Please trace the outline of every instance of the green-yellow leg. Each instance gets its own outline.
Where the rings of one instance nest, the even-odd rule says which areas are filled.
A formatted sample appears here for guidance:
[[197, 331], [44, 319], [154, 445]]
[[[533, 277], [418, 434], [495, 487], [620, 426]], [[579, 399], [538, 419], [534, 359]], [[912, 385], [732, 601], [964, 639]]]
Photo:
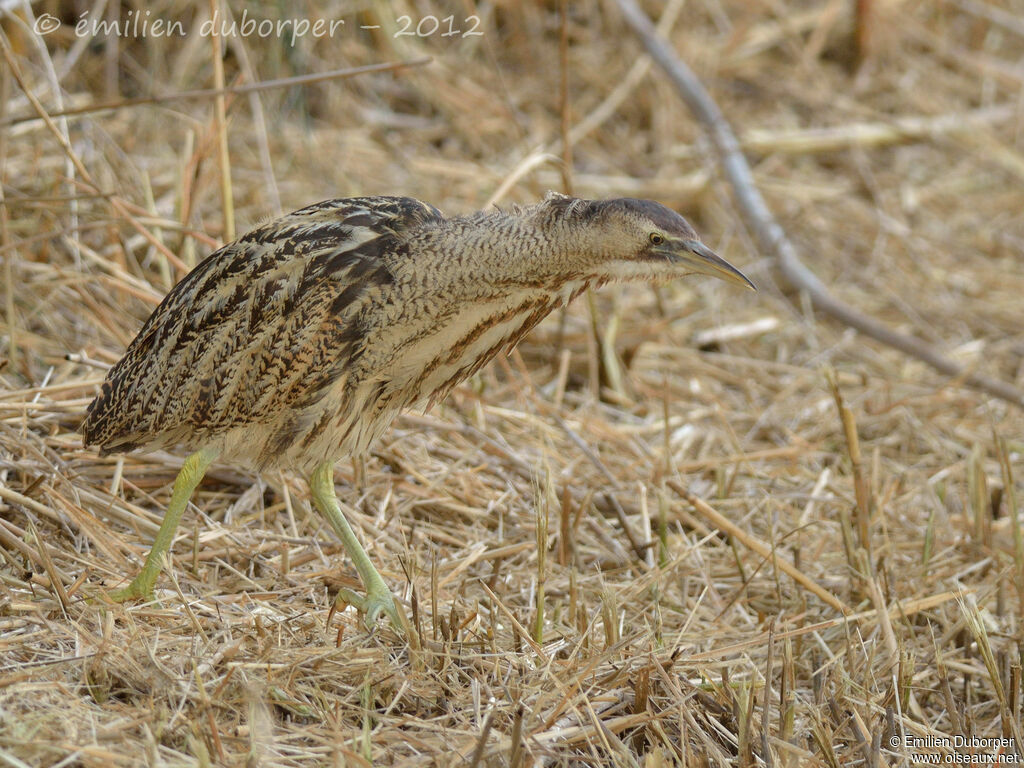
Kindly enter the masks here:
[[365, 614], [365, 623], [369, 629], [375, 627], [378, 616], [383, 612], [389, 617], [397, 629], [404, 631], [406, 625], [405, 616], [399, 610], [389, 589], [364, 550], [342, 512], [335, 493], [333, 478], [334, 462], [326, 462], [315, 469], [309, 480], [313, 502], [341, 539], [344, 547], [359, 574], [366, 589], [366, 597], [360, 596], [351, 590], [343, 589], [338, 592], [337, 601], [353, 605]]
[[156, 579], [160, 572], [164, 555], [169, 549], [183, 513], [194, 491], [211, 463], [217, 456], [217, 450], [206, 448], [198, 451], [188, 456], [176, 478], [168, 507], [151, 549], [140, 572], [128, 586], [109, 595], [112, 600], [119, 602], [131, 599], [151, 599]]

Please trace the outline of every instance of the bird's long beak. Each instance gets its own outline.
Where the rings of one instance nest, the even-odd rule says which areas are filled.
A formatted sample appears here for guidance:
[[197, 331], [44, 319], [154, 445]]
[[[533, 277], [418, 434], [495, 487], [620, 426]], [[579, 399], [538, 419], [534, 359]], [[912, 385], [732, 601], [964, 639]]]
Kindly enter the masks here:
[[720, 257], [704, 244], [696, 240], [675, 241], [676, 246], [673, 253], [673, 261], [679, 263], [693, 272], [721, 279], [727, 282], [756, 291], [754, 284], [742, 273], [725, 260]]

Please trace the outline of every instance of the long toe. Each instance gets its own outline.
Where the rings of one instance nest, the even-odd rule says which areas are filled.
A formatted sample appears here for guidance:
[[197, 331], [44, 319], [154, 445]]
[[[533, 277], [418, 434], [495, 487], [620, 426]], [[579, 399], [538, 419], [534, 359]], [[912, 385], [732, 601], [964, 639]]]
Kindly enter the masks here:
[[121, 589], [105, 594], [107, 598], [114, 602], [119, 603], [130, 601], [139, 600], [150, 601], [153, 597], [153, 591], [152, 587], [147, 588], [134, 580], [127, 586]]
[[349, 589], [340, 589], [335, 602], [335, 608], [345, 605], [354, 605], [364, 616], [364, 623], [368, 629], [372, 631], [376, 628], [378, 618], [383, 614], [389, 618], [396, 630], [405, 633], [407, 623], [390, 592], [386, 590], [380, 591], [370, 591], [366, 596], [362, 596]]

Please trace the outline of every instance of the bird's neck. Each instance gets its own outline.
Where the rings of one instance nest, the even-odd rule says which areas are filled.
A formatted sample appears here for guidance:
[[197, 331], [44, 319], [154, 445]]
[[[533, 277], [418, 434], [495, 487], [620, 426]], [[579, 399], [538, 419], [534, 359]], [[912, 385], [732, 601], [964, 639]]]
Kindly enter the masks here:
[[507, 289], [538, 290], [546, 293], [561, 292], [562, 286], [568, 283], [590, 282], [597, 277], [584, 271], [578, 256], [584, 246], [577, 242], [569, 228], [535, 207], [511, 213], [503, 211], [450, 220], [449, 226], [437, 230], [437, 250], [447, 258], [456, 258], [460, 263], [460, 270], [452, 273], [458, 280], [478, 286], [491, 285]]

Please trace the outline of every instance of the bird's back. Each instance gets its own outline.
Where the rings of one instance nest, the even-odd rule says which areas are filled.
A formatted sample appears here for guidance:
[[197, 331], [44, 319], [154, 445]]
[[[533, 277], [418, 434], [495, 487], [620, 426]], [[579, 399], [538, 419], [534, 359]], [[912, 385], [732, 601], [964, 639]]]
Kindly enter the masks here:
[[235, 441], [229, 452], [244, 463], [267, 467], [318, 417], [317, 402], [336, 387], [359, 354], [363, 338], [362, 315], [394, 281], [389, 265], [401, 256], [408, 233], [444, 220], [435, 208], [412, 198], [379, 197], [332, 200], [316, 204], [264, 224], [212, 254], [175, 286], [149, 318], [120, 361], [110, 370], [99, 395], [89, 407], [83, 430], [86, 444], [99, 444], [102, 453], [181, 444], [191, 450], [216, 440]]

